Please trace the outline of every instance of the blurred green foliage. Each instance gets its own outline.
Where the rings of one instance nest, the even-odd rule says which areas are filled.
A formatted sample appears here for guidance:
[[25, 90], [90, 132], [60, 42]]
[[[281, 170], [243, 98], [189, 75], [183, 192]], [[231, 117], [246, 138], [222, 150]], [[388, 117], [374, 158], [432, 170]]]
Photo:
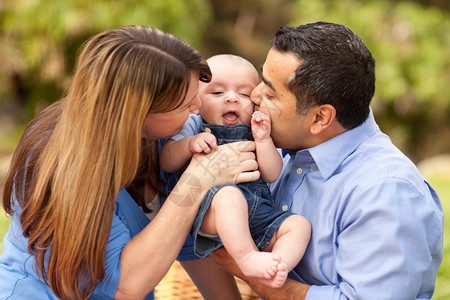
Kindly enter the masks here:
[[[450, 20], [448, 12], [431, 7], [423, 7], [414, 2], [396, 2], [384, 0], [368, 1], [349, 0], [343, 1], [307, 1], [299, 0], [296, 9], [299, 13], [293, 24], [297, 24], [299, 19], [302, 23], [323, 20], [344, 24], [353, 29], [364, 41], [377, 61], [377, 97], [388, 102], [400, 101], [406, 94], [418, 101], [424, 102], [435, 101], [449, 106], [450, 83]], [[408, 108], [403, 106], [398, 108], [401, 112], [405, 112]]]
[[155, 26], [183, 38], [207, 56], [227, 52], [245, 56], [257, 66], [263, 63], [273, 35], [280, 25], [296, 25], [321, 20], [345, 24], [355, 31], [364, 41], [376, 59], [377, 85], [373, 108], [382, 130], [389, 134], [396, 145], [416, 162], [426, 157], [446, 152], [450, 149], [450, 86], [450, 20], [447, 2], [440, 0], [340, 0], [225, 0], [192, 0], [188, 1], [170, 0], [126, 0], [118, 1], [96, 0], [4, 0], [0, 5], [0, 107], [4, 114], [12, 107], [19, 107], [18, 118], [26, 123], [43, 107], [61, 97], [69, 85], [77, 51], [87, 38], [103, 30], [130, 24], [137, 24]]
[[208, 1], [200, 0], [183, 1], [173, 0], [156, 1], [138, 0], [123, 0], [119, 1], [97, 0], [4, 0], [0, 5], [0, 63], [2, 67], [0, 71], [0, 99], [17, 101], [29, 111], [24, 117], [27, 121], [41, 108], [61, 97], [62, 93], [68, 86], [78, 49], [87, 38], [101, 31], [126, 25], [135, 24], [154, 26], [177, 35], [198, 48], [204, 29], [200, 24], [205, 23], [211, 16]]
[[356, 0], [330, 1], [325, 0], [315, 1], [297, 0], [294, 9], [298, 14], [290, 24], [295, 25], [322, 20], [344, 24], [354, 30], [363, 40], [376, 59], [376, 91], [372, 106], [383, 131], [389, 134], [395, 143], [415, 161], [440, 153], [450, 152], [450, 124], [448, 116], [450, 112], [450, 17], [448, 10], [430, 6], [425, 6], [415, 1], [394, 1], [384, 0], [360, 1]]
[[[444, 219], [444, 243], [443, 241], [444, 254], [442, 262], [438, 271], [437, 279], [435, 288], [436, 290], [432, 300], [443, 300], [450, 299], [450, 230], [450, 220], [446, 217]], [[445, 216], [450, 216], [450, 178], [434, 177], [429, 179], [431, 183], [436, 190], [441, 200], [442, 205]]]

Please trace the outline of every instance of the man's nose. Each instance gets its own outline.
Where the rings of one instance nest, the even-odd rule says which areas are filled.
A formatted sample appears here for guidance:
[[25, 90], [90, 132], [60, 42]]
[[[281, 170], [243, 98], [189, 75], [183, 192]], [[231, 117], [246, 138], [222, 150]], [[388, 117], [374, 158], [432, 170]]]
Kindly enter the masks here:
[[259, 106], [261, 103], [261, 90], [260, 92], [261, 83], [253, 89], [250, 96], [250, 99], [254, 104]]

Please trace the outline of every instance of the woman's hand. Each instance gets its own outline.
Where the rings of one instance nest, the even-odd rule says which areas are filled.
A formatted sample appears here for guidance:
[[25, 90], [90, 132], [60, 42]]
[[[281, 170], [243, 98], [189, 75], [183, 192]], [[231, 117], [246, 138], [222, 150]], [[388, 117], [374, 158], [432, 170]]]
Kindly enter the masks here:
[[[250, 141], [242, 141], [219, 146], [217, 150], [208, 154], [200, 153], [194, 155], [188, 167], [183, 174], [178, 182], [178, 185], [188, 186], [191, 193], [190, 197], [181, 193], [175, 188], [171, 193], [172, 198], [179, 206], [192, 205], [193, 198], [201, 202], [202, 196], [208, 189], [216, 185], [227, 184], [227, 183], [234, 184], [245, 182], [253, 181], [259, 178], [258, 164], [255, 159], [255, 143]], [[196, 197], [191, 197], [193, 193]]]
[[206, 187], [208, 189], [213, 186], [223, 184], [230, 183], [235, 184], [243, 182], [253, 181], [259, 178], [259, 171], [257, 171], [258, 166], [254, 152], [256, 148], [254, 142], [248, 141], [242, 141], [219, 146], [217, 150], [207, 155], [202, 154], [194, 155], [192, 160], [187, 170], [198, 178]]

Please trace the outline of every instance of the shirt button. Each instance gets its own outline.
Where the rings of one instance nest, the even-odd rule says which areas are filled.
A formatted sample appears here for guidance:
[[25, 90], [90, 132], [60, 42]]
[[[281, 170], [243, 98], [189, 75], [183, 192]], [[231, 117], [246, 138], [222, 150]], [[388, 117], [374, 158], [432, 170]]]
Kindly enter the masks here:
[[297, 168], [296, 172], [300, 175], [301, 173], [302, 175], [303, 171], [301, 168]]
[[288, 210], [288, 206], [287, 205], [283, 205], [282, 208], [283, 211], [287, 211]]

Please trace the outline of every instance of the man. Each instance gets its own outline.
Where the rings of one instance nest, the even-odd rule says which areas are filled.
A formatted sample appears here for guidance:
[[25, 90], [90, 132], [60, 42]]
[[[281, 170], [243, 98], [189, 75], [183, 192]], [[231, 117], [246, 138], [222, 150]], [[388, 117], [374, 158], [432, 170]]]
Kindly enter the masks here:
[[[402, 154], [378, 128], [369, 106], [375, 90], [375, 64], [371, 54], [359, 37], [343, 25], [320, 22], [296, 27], [282, 27], [275, 36], [262, 69], [262, 83], [252, 91], [251, 99], [263, 113], [269, 114], [272, 120], [272, 137], [277, 147], [286, 149], [282, 174], [271, 187], [276, 207], [303, 215], [311, 222], [312, 230], [311, 240], [303, 259], [289, 275], [290, 279], [279, 289], [267, 288], [250, 279], [244, 278], [262, 297], [272, 299], [430, 299], [433, 293], [437, 271], [443, 255], [443, 212], [438, 196], [407, 157]], [[228, 258], [222, 249], [211, 255], [217, 262], [237, 275], [243, 277]]]

